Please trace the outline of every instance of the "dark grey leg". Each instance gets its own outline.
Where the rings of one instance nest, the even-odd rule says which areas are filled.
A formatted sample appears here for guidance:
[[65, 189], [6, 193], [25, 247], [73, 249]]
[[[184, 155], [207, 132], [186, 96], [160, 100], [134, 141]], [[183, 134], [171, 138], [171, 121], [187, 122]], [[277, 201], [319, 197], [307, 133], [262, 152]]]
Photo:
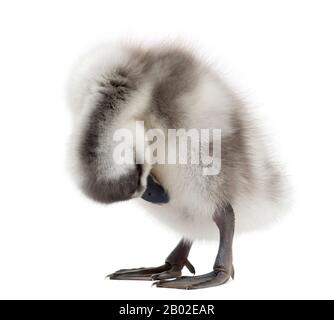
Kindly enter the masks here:
[[114, 273], [107, 276], [107, 278], [115, 280], [155, 280], [170, 279], [175, 278], [181, 276], [181, 272], [185, 265], [192, 273], [195, 273], [195, 269], [188, 260], [187, 258], [192, 245], [192, 243], [184, 239], [183, 238], [172, 252], [167, 258], [164, 264], [158, 267], [149, 268], [145, 268], [125, 269], [119, 270]]
[[231, 205], [227, 205], [224, 209], [216, 212], [213, 218], [219, 229], [220, 233], [220, 241], [218, 253], [214, 264], [213, 271], [204, 275], [189, 277], [183, 277], [173, 280], [163, 280], [153, 283], [158, 287], [185, 289], [196, 289], [217, 286], [226, 283], [229, 279], [234, 277], [234, 271], [232, 261], [232, 245], [233, 241], [235, 220], [234, 219], [234, 213]]

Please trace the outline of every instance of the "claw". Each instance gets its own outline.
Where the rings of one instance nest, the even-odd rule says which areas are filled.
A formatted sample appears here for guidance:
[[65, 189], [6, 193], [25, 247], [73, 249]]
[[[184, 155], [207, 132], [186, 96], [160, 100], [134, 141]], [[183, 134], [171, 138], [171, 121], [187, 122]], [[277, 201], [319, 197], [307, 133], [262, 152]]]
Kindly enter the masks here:
[[193, 274], [197, 273], [196, 272], [194, 267], [190, 262], [187, 258], [186, 263], [185, 265], [189, 271]]
[[234, 267], [232, 266], [231, 276], [232, 280], [234, 280], [235, 270], [234, 272]]

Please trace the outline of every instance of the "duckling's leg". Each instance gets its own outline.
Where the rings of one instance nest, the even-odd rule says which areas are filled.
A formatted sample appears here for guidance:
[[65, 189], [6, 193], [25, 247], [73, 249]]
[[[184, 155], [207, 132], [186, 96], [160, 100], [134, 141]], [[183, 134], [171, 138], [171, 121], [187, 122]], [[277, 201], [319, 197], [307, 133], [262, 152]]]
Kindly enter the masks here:
[[181, 272], [184, 266], [188, 268], [190, 272], [195, 273], [195, 269], [194, 268], [187, 258], [192, 245], [192, 243], [186, 239], [182, 239], [176, 247], [167, 258], [164, 264], [158, 267], [148, 268], [124, 269], [115, 272], [107, 276], [107, 278], [115, 280], [155, 280], [170, 279], [175, 278], [181, 276]]
[[230, 204], [223, 209], [215, 213], [214, 218], [213, 218], [219, 229], [220, 233], [220, 240], [219, 249], [214, 266], [213, 271], [204, 275], [189, 277], [181, 277], [174, 280], [163, 280], [153, 283], [158, 287], [185, 289], [196, 289], [217, 286], [226, 283], [231, 277], [234, 278], [234, 271], [232, 261], [232, 244], [233, 240], [235, 219], [234, 218], [234, 213]]

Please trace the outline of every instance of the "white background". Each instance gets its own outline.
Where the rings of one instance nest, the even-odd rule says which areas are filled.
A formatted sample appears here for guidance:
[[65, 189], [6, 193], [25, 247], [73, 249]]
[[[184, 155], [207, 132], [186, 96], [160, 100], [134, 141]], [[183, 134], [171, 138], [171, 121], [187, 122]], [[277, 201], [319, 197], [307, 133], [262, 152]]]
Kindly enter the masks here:
[[[0, 8], [0, 135], [1, 143], [0, 194], [0, 298], [50, 298], [155, 299], [312, 298], [334, 298], [334, 212], [333, 208], [334, 68], [334, 1], [208, 1], [97, 1], [1, 1]], [[265, 120], [290, 171], [295, 192], [294, 205], [287, 217], [272, 229], [236, 238], [234, 247], [236, 278], [225, 286], [195, 291], [185, 291], [151, 288], [149, 282], [104, 281], [105, 275], [119, 268], [159, 265], [177, 242], [179, 237], [162, 225], [158, 225], [130, 202], [108, 206], [98, 205], [83, 197], [73, 184], [65, 165], [66, 145], [70, 131], [70, 118], [64, 102], [65, 85], [70, 67], [77, 57], [96, 44], [118, 38], [145, 40], [175, 38], [185, 39], [199, 48], [211, 59], [216, 59], [228, 78]], [[196, 243], [189, 257], [200, 273], [211, 271], [217, 248], [217, 243]]]

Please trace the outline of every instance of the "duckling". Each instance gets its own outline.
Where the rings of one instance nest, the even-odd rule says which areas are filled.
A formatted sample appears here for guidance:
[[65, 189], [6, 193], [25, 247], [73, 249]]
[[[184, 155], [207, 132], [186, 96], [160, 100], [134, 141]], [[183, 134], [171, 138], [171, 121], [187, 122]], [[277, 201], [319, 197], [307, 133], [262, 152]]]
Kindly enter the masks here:
[[[184, 46], [165, 44], [148, 46], [124, 45], [100, 46], [79, 60], [69, 81], [69, 105], [72, 111], [74, 126], [70, 149], [75, 180], [84, 194], [96, 201], [108, 204], [119, 201], [137, 201], [156, 219], [167, 225], [181, 236], [180, 241], [161, 266], [150, 268], [123, 269], [110, 274], [108, 278], [114, 280], [154, 280], [157, 287], [184, 289], [197, 289], [221, 285], [234, 278], [233, 255], [232, 247], [235, 230], [244, 231], [265, 226], [278, 217], [286, 197], [286, 178], [279, 163], [274, 160], [258, 124], [253, 117], [250, 109], [243, 101], [226, 83], [222, 75], [211, 65]], [[181, 136], [189, 137], [189, 130], [220, 130], [218, 135], [196, 136], [195, 141], [202, 143], [199, 153], [201, 158], [210, 158], [212, 165], [202, 162], [153, 162], [146, 159], [143, 150], [135, 150], [130, 140], [124, 144], [132, 161], [120, 162], [115, 160], [114, 153], [120, 144], [115, 137], [124, 128], [136, 138], [141, 134], [145, 137], [144, 144], [150, 151], [152, 144], [146, 141], [149, 129], [157, 129], [161, 135], [168, 136], [168, 131], [183, 129]], [[194, 274], [195, 269], [188, 259], [193, 242], [198, 239], [219, 239], [218, 253], [211, 272], [197, 276], [181, 276], [184, 267]], [[158, 144], [167, 155], [179, 152], [178, 144], [168, 147], [159, 140]], [[190, 158], [194, 150], [190, 148], [186, 153], [186, 159]]]

